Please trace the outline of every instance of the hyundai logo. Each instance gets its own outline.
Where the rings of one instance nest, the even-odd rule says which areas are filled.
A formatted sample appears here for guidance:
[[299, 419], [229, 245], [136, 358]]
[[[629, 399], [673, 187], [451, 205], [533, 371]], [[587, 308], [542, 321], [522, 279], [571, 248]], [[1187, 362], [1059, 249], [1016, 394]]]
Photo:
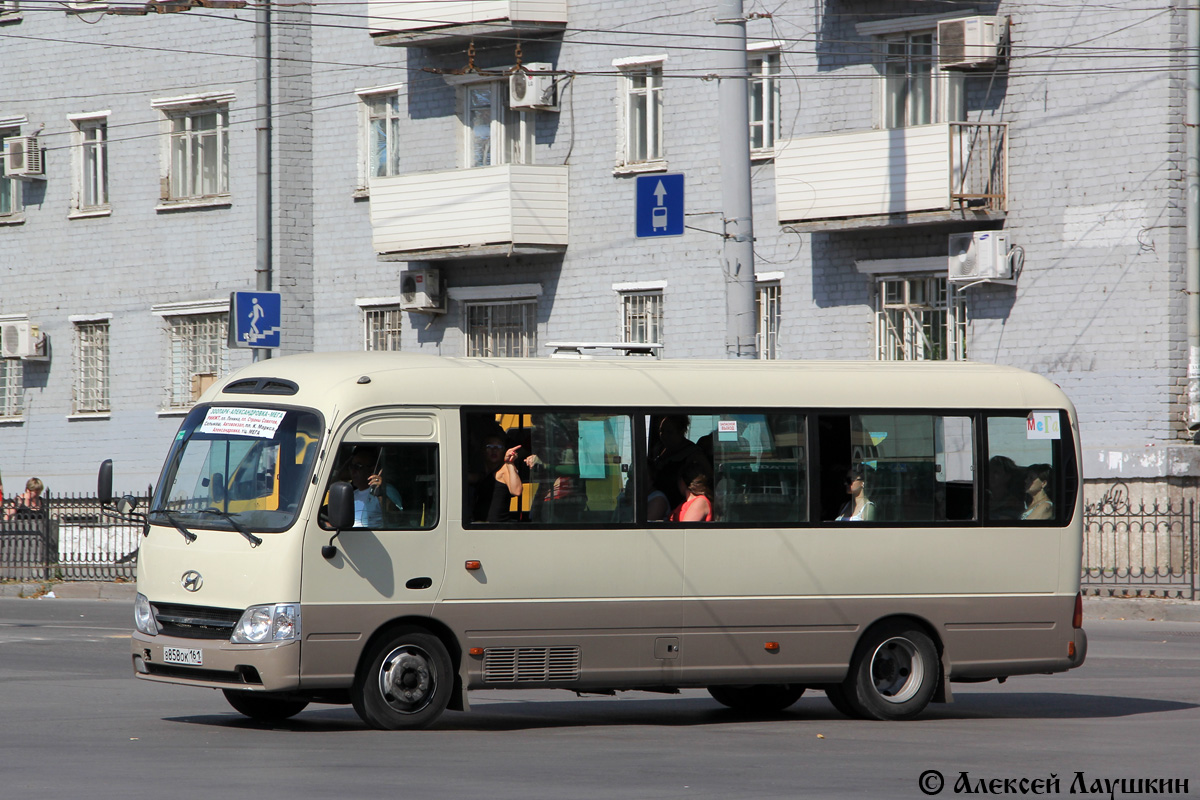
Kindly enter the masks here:
[[182, 575], [181, 582], [183, 588], [187, 591], [192, 592], [196, 592], [200, 590], [203, 584], [203, 576], [197, 571], [193, 570], [189, 570]]

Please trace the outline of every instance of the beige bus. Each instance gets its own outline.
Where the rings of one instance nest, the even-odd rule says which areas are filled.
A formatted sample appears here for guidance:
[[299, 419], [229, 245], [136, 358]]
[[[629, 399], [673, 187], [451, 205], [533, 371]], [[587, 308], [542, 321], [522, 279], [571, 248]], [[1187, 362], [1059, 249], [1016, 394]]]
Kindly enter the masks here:
[[[466, 711], [470, 690], [555, 687], [579, 692], [707, 690], [716, 701], [744, 712], [776, 712], [819, 690], [845, 715], [886, 720], [912, 718], [930, 703], [951, 701], [951, 684], [1063, 671], [1082, 665], [1087, 651], [1080, 601], [1081, 502], [1077, 424], [1072, 404], [1052, 382], [1020, 370], [979, 364], [600, 360], [469, 360], [394, 353], [306, 354], [262, 361], [213, 385], [181, 423], [148, 510], [139, 552], [132, 667], [143, 680], [221, 689], [234, 709], [255, 719], [284, 720], [313, 703], [351, 703], [367, 725], [383, 729], [424, 728], [449, 709]], [[111, 496], [111, 463], [101, 469], [101, 496]]]

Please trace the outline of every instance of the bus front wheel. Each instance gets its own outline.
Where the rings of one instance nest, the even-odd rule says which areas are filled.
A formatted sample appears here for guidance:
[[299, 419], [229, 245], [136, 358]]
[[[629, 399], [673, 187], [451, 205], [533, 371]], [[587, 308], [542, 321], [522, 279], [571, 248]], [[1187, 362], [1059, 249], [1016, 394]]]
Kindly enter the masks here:
[[842, 691], [845, 701], [855, 713], [863, 718], [885, 720], [903, 720], [915, 717], [929, 704], [938, 683], [940, 666], [935, 645], [928, 635], [911, 624], [884, 624], [868, 634], [857, 650]]
[[737, 711], [753, 714], [766, 714], [780, 712], [794, 704], [804, 693], [805, 687], [800, 685], [784, 684], [763, 684], [761, 685], [729, 686], [712, 686], [707, 689], [710, 695], [721, 704]]
[[454, 675], [448, 651], [437, 637], [416, 629], [400, 629], [382, 638], [374, 647], [354, 683], [351, 700], [356, 711], [368, 725], [378, 729], [393, 730], [424, 728], [433, 723], [447, 707], [454, 682]]
[[254, 692], [223, 689], [224, 697], [234, 709], [249, 718], [264, 722], [279, 722], [293, 717], [307, 707], [307, 701]]

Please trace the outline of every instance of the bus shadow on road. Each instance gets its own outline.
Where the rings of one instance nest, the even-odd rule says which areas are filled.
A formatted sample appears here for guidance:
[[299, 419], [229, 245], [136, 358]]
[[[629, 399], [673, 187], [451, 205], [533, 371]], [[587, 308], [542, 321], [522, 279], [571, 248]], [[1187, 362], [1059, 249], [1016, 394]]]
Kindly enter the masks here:
[[[606, 726], [658, 726], [677, 727], [784, 722], [841, 722], [854, 725], [875, 723], [847, 718], [835, 710], [820, 693], [813, 693], [782, 713], [750, 715], [725, 708], [705, 697], [659, 699], [582, 697], [557, 700], [506, 700], [477, 703], [470, 713], [447, 712], [429, 730], [490, 732]], [[1025, 693], [960, 693], [951, 704], [930, 705], [918, 718], [905, 724], [973, 719], [1085, 719], [1112, 718], [1195, 709], [1199, 704], [1157, 699], [1100, 695], [1031, 692]], [[234, 712], [169, 718], [173, 722], [192, 725], [301, 732], [331, 732], [361, 730], [365, 726], [350, 707], [313, 705], [292, 719], [275, 723], [256, 722]]]

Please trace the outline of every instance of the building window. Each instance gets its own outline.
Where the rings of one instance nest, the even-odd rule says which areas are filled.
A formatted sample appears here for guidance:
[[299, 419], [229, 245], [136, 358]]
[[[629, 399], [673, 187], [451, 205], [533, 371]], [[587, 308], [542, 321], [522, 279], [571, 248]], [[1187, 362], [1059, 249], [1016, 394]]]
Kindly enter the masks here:
[[188, 409], [211, 384], [228, 372], [227, 349], [228, 312], [165, 317], [168, 333], [170, 366], [168, 408], [173, 410]]
[[400, 174], [399, 162], [401, 149], [400, 136], [400, 124], [402, 117], [400, 111], [400, 95], [394, 92], [364, 96], [363, 100], [366, 106], [367, 120], [367, 133], [368, 177], [394, 176]]
[[[5, 168], [6, 159], [0, 157], [0, 216], [20, 214], [22, 207], [22, 182], [17, 179], [6, 177]], [[7, 129], [0, 129], [0, 156], [6, 151], [8, 138], [19, 135], [20, 131], [17, 127]]]
[[18, 17], [20, 10], [18, 0], [0, 0], [0, 20], [6, 20], [10, 18]]
[[73, 199], [76, 210], [83, 211], [105, 209], [109, 206], [108, 184], [107, 143], [108, 139], [107, 118], [76, 119], [76, 141], [78, 148], [76, 195]]
[[664, 153], [662, 132], [663, 100], [663, 68], [661, 63], [632, 65], [622, 68], [621, 90], [624, 125], [623, 147], [621, 158], [622, 164], [637, 164], [664, 160]]
[[228, 144], [228, 108], [223, 106], [197, 110], [168, 112], [170, 131], [169, 142], [169, 200], [190, 200], [228, 194], [229, 155]]
[[74, 397], [74, 412], [79, 413], [89, 413], [106, 412], [110, 410], [109, 385], [109, 320], [75, 322], [77, 364]]
[[778, 336], [781, 318], [781, 286], [777, 283], [758, 284], [756, 296], [757, 324], [757, 347], [760, 359], [776, 360], [779, 356], [778, 345]]
[[473, 303], [466, 305], [467, 325], [467, 355], [473, 357], [532, 357], [536, 355], [537, 345], [536, 315], [537, 303], [533, 300], [516, 300], [503, 302]]
[[883, 97], [883, 123], [885, 128], [900, 128], [963, 119], [963, 79], [961, 74], [936, 69], [936, 38], [932, 29], [893, 34], [882, 38], [884, 86]]
[[877, 285], [877, 312], [876, 317], [877, 359], [887, 361], [910, 360], [963, 360], [967, 358], [966, 337], [967, 314], [964, 300], [944, 276], [881, 277]]
[[399, 351], [401, 347], [401, 332], [402, 314], [399, 304], [390, 306], [366, 307], [362, 309], [363, 315], [363, 331], [364, 351]]
[[780, 88], [780, 52], [765, 52], [760, 54], [750, 55], [748, 61], [750, 75], [749, 96], [750, 141], [752, 150], [761, 152], [773, 150], [779, 133], [780, 125], [780, 110], [779, 106]]
[[464, 153], [464, 165], [469, 168], [509, 164], [532, 164], [533, 144], [533, 122], [529, 113], [509, 108], [507, 84], [504, 80], [469, 84], [463, 87]]
[[19, 359], [7, 359], [0, 359], [0, 419], [20, 418], [23, 413], [23, 362]]
[[663, 344], [663, 295], [661, 291], [627, 292], [621, 294], [622, 312], [622, 342], [640, 344]]

